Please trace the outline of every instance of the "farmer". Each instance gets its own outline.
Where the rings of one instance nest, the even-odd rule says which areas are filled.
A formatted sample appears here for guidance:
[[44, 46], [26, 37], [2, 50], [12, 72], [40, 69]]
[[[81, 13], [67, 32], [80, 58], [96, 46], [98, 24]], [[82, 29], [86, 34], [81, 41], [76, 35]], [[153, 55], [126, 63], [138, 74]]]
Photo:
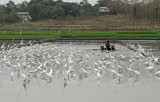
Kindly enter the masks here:
[[110, 45], [108, 40], [106, 43], [106, 48], [107, 50], [111, 50]]

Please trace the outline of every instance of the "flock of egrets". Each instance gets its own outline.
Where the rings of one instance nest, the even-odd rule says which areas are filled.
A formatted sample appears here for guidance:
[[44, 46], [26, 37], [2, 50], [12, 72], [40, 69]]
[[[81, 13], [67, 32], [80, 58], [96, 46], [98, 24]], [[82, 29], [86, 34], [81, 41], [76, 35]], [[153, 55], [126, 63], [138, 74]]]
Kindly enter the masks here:
[[[57, 43], [49, 43], [37, 44], [33, 45], [31, 41], [30, 44], [32, 46], [23, 46], [19, 48], [17, 44], [5, 46], [4, 43], [1, 47], [0, 56], [0, 82], [1, 88], [3, 88], [4, 80], [1, 76], [5, 75], [10, 76], [10, 80], [13, 87], [16, 87], [17, 83], [21, 84], [22, 89], [25, 90], [26, 94], [29, 87], [34, 82], [39, 87], [40, 85], [45, 83], [47, 87], [51, 87], [55, 81], [55, 79], [63, 78], [63, 85], [61, 85], [65, 91], [71, 83], [75, 83], [75, 85], [79, 84], [83, 84], [83, 82], [88, 80], [92, 77], [97, 83], [97, 87], [101, 87], [101, 84], [110, 81], [110, 82], [114, 80], [117, 85], [121, 85], [124, 83], [129, 83], [133, 82], [134, 86], [138, 82], [142, 81], [142, 79], [148, 76], [158, 81], [160, 78], [160, 58], [156, 57], [150, 52], [144, 49], [143, 46], [139, 45], [136, 47], [133, 45], [123, 46], [119, 44], [115, 44], [116, 51], [103, 51], [99, 50], [100, 45], [92, 43], [87, 45], [72, 43], [63, 44]], [[134, 48], [137, 51], [133, 51]], [[22, 42], [21, 44], [26, 45]]]

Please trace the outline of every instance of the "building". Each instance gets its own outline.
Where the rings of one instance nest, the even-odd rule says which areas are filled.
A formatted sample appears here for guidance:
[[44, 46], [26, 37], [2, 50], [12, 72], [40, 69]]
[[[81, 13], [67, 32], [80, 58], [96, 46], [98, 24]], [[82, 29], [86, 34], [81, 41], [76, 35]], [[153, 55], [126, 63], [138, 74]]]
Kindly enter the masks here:
[[102, 13], [109, 13], [110, 11], [111, 10], [107, 7], [99, 7], [99, 12]]
[[20, 23], [21, 21], [25, 23], [30, 22], [31, 18], [32, 19], [29, 13], [27, 12], [18, 12], [16, 13], [19, 18], [21, 19], [19, 19]]

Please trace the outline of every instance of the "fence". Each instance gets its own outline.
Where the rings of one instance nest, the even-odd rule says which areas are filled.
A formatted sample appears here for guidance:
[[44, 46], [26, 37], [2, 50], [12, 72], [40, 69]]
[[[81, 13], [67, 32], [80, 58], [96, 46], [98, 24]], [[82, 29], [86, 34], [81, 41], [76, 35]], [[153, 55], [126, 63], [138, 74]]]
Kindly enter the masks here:
[[139, 25], [129, 25], [125, 26], [127, 25], [123, 26], [112, 26], [114, 25], [108, 26], [91, 26], [77, 25], [69, 25], [61, 26], [63, 25], [58, 25], [56, 26], [50, 26], [49, 28], [61, 29], [72, 30], [145, 30], [149, 29], [160, 28], [160, 26], [157, 25], [153, 26], [154, 25], [150, 26], [152, 25], [146, 25], [145, 26]]

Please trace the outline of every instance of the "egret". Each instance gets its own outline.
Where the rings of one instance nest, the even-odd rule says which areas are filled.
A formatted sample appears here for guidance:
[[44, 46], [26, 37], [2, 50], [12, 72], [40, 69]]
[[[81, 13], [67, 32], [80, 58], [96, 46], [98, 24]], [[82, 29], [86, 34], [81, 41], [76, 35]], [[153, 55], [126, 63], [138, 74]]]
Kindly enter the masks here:
[[157, 71], [155, 74], [156, 78], [160, 79], [160, 71]]
[[64, 80], [63, 91], [64, 94], [64, 91], [66, 87], [69, 83], [69, 80], [65, 77], [64, 76]]
[[53, 82], [53, 78], [52, 74], [53, 72], [52, 68], [50, 68], [50, 72], [48, 74], [46, 71], [46, 74], [48, 78], [47, 84], [49, 85], [49, 84]]
[[[34, 76], [32, 77], [35, 77], [37, 81], [39, 87], [39, 81], [37, 75], [37, 74], [39, 70], [39, 69], [33, 69], [35, 70], [28, 72]], [[40, 71], [41, 71], [42, 70], [40, 70]]]
[[101, 75], [99, 72], [95, 74], [97, 75], [96, 76], [98, 87], [100, 87]]
[[13, 89], [14, 87], [14, 72], [12, 70], [11, 75], [11, 82], [13, 85]]
[[153, 61], [156, 65], [157, 64], [159, 63], [159, 58], [155, 58], [154, 56]]
[[27, 96], [27, 84], [29, 84], [29, 81], [26, 75], [21, 72], [21, 76], [23, 77], [23, 87], [25, 90]]
[[83, 69], [82, 68], [82, 73], [83, 73], [85, 78], [88, 77], [89, 77], [89, 72], [87, 70]]
[[135, 74], [133, 69], [128, 67], [127, 68], [127, 69], [129, 73], [129, 77], [133, 77], [134, 75]]
[[136, 80], [134, 81], [138, 81], [139, 77], [141, 74], [141, 73], [135, 70], [134, 71], [134, 72], [136, 76]]
[[148, 62], [143, 63], [145, 64], [143, 65], [150, 66], [151, 63], [147, 61]]
[[46, 79], [46, 75], [47, 71], [45, 68], [44, 70], [40, 72], [41, 78], [45, 80]]
[[118, 73], [122, 73], [123, 69], [122, 66], [121, 66], [117, 64], [117, 71]]
[[125, 60], [127, 57], [123, 55], [120, 55], [121, 60]]
[[147, 68], [148, 71], [151, 72], [153, 71], [154, 67], [152, 63], [150, 63], [150, 64]]

